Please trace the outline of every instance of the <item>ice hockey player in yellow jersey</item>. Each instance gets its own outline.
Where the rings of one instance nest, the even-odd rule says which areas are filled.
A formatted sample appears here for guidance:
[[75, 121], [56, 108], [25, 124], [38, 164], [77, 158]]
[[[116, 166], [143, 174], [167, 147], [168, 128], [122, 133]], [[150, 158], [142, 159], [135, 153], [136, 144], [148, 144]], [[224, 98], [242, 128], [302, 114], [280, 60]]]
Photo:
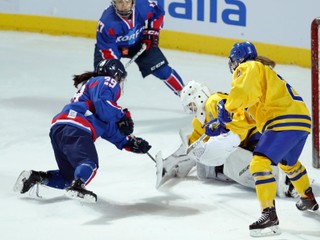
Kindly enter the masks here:
[[[197, 178], [204, 181], [210, 179], [226, 182], [236, 182], [244, 186], [255, 189], [255, 181], [249, 170], [249, 165], [252, 158], [252, 152], [261, 135], [256, 129], [255, 122], [248, 113], [244, 112], [246, 117], [238, 121], [233, 121], [226, 124], [225, 128], [221, 128], [216, 135], [208, 137], [205, 133], [206, 129], [206, 125], [209, 121], [218, 117], [218, 106], [227, 99], [228, 95], [224, 93], [218, 92], [212, 94], [209, 88], [204, 83], [200, 83], [192, 80], [182, 89], [180, 97], [185, 112], [194, 115], [192, 122], [193, 131], [188, 135], [180, 129], [180, 135], [182, 143], [176, 151], [167, 157], [163, 159], [161, 151], [156, 155], [157, 167], [157, 182], [156, 187], [158, 188], [171, 179], [176, 177], [181, 178], [186, 177], [192, 168], [196, 166], [196, 170]], [[272, 166], [272, 171], [277, 183], [277, 196], [282, 197], [286, 196], [296, 197], [297, 195], [292, 185], [283, 172], [279, 170], [278, 166]]]
[[[254, 150], [252, 159], [250, 165], [250, 171], [255, 180], [257, 196], [261, 206], [262, 214], [258, 220], [249, 226], [251, 236], [275, 235], [282, 233], [278, 227], [279, 223], [275, 208], [276, 182], [271, 170], [271, 164], [278, 165], [288, 176], [300, 196], [300, 200], [296, 203], [296, 207], [302, 211], [317, 211], [319, 207], [312, 191], [306, 169], [299, 160], [302, 151], [311, 128], [311, 119], [309, 111], [303, 100], [293, 88], [278, 74], [273, 69], [276, 63], [267, 57], [258, 56], [255, 46], [250, 42], [243, 42], [234, 44], [230, 52], [229, 59], [229, 67], [233, 75], [232, 86], [225, 104], [220, 109], [218, 115], [219, 126], [222, 127], [231, 122], [241, 120], [248, 112], [255, 121], [258, 129], [262, 134], [260, 139]], [[210, 133], [210, 124], [209, 122], [207, 129]]]

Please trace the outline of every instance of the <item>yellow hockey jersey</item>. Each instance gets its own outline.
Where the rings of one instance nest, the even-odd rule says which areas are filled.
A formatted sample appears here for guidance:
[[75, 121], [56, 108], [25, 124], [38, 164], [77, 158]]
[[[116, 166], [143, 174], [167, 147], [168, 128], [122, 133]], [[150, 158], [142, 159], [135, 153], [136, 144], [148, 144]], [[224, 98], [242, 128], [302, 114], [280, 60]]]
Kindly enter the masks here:
[[294, 89], [271, 68], [257, 61], [249, 61], [239, 65], [233, 74], [232, 87], [225, 105], [226, 110], [234, 114], [237, 118], [242, 119], [246, 118], [246, 114], [248, 111], [256, 122], [258, 131], [262, 133], [267, 130], [279, 131], [288, 130], [298, 130], [310, 132], [311, 124], [311, 119], [309, 111], [303, 100]]
[[[208, 122], [214, 118], [217, 118], [218, 114], [217, 107], [218, 102], [223, 99], [227, 99], [228, 95], [227, 94], [218, 92], [210, 96], [207, 100], [205, 104], [205, 111], [206, 115], [204, 125], [195, 117], [192, 122], [193, 130], [189, 137], [189, 145], [196, 141], [199, 137], [205, 133], [205, 127]], [[233, 132], [234, 134], [238, 134], [242, 142], [247, 136], [249, 130], [255, 127], [255, 122], [249, 115], [245, 113], [243, 118], [239, 119], [235, 118], [232, 122], [226, 124], [226, 128]]]

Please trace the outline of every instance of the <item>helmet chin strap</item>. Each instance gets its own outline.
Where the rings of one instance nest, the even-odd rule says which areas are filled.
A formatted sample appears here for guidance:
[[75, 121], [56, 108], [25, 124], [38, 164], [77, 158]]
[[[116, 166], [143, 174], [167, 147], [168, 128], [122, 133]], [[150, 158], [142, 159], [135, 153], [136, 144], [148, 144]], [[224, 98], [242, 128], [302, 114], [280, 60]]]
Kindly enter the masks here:
[[132, 13], [132, 10], [124, 11], [118, 11], [117, 9], [117, 13], [121, 16], [127, 19], [129, 19]]

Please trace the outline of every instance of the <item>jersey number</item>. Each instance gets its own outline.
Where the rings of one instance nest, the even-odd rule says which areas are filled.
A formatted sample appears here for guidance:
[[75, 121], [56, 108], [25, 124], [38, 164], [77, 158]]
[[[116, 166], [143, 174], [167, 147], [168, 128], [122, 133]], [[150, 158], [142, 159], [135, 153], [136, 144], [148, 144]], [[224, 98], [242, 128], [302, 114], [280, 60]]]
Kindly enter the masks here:
[[109, 88], [114, 88], [116, 86], [117, 82], [116, 80], [110, 77], [105, 77], [105, 80], [104, 85], [111, 87]]
[[[288, 91], [288, 92], [292, 98], [293, 100], [298, 101], [303, 101], [303, 100], [295, 91], [291, 86], [291, 85], [286, 82], [284, 83], [286, 83], [286, 87]], [[284, 81], [284, 80], [278, 73], [277, 76], [278, 76], [280, 80]]]
[[99, 20], [97, 28], [97, 32], [103, 33], [102, 32], [104, 27], [104, 23], [100, 21]]

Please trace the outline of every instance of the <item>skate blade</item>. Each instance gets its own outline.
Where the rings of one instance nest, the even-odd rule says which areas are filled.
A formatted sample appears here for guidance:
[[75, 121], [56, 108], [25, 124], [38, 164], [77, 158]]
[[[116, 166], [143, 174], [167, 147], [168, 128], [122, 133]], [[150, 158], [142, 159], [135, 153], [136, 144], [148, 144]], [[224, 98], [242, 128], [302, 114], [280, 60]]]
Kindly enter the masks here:
[[319, 215], [320, 217], [320, 210], [319, 209], [315, 210], [307, 209], [308, 210], [304, 210], [303, 212], [309, 214], [309, 213], [312, 214]]
[[65, 196], [71, 199], [75, 199], [78, 200], [82, 202], [91, 203], [95, 203], [97, 202], [97, 198], [95, 196], [88, 194], [82, 194], [77, 191], [69, 190], [68, 190], [65, 195], [67, 195]]
[[256, 229], [250, 230], [250, 236], [253, 237], [260, 237], [273, 236], [280, 235], [281, 233], [281, 231], [279, 227], [277, 226], [272, 226], [267, 228], [261, 229]]
[[319, 216], [320, 216], [320, 210], [315, 210], [317, 211], [312, 211], [313, 213]]
[[24, 184], [25, 180], [26, 180], [30, 177], [31, 173], [31, 171], [29, 171], [25, 170], [21, 172], [13, 187], [13, 191], [16, 192], [22, 193], [21, 192], [23, 189]]

